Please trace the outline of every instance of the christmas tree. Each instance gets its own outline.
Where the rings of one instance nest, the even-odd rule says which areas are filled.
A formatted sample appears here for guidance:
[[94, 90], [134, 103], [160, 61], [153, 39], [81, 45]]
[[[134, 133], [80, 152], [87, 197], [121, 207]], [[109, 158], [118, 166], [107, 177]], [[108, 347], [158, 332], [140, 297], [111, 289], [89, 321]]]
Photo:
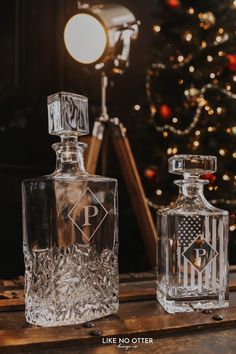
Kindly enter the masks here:
[[146, 82], [146, 91], [149, 107], [149, 119], [145, 121], [146, 128], [139, 140], [141, 148], [146, 144], [146, 149], [140, 148], [144, 181], [150, 205], [154, 208], [158, 208], [169, 203], [174, 200], [177, 193], [176, 187], [172, 184], [173, 176], [168, 174], [167, 159], [175, 154], [187, 153], [215, 155], [218, 159], [218, 169], [215, 175], [209, 174], [201, 177], [209, 180], [209, 184], [205, 188], [206, 196], [214, 205], [230, 211], [230, 261], [235, 263], [236, 239], [236, 69], [236, 0], [223, 0], [219, 2], [215, 0], [201, 1], [177, 0], [158, 0], [155, 13], [153, 17], [153, 32], [154, 38], [150, 50], [151, 64], [147, 71]]

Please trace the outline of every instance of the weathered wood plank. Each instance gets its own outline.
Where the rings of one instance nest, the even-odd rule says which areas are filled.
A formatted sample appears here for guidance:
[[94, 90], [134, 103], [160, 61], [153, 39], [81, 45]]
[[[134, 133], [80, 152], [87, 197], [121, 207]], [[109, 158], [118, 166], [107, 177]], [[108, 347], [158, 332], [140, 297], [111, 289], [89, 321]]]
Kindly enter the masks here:
[[[222, 328], [219, 330], [214, 329], [206, 331], [198, 331], [189, 335], [189, 333], [171, 336], [163, 336], [153, 340], [153, 344], [138, 344], [136, 349], [132, 348], [131, 350], [127, 351], [135, 354], [151, 354], [149, 353], [158, 354], [190, 354], [188, 353], [197, 354], [199, 353], [204, 354], [234, 354], [236, 346], [236, 332], [235, 328], [231, 329], [224, 329]], [[74, 344], [66, 346], [47, 348], [45, 352], [38, 348], [34, 348], [32, 353], [31, 349], [18, 352], [17, 348], [11, 350], [7, 348], [0, 349], [0, 353], [8, 354], [9, 353], [47, 354], [117, 354], [126, 353], [125, 349], [118, 348], [117, 344], [109, 345], [105, 344], [83, 345]]]
[[[148, 301], [142, 300], [144, 301], [124, 302], [120, 303], [118, 314], [114, 314], [96, 321], [104, 321], [102, 320], [108, 321], [115, 320], [121, 318], [126, 319], [131, 318], [134, 316], [141, 318], [144, 316], [150, 316], [154, 315], [164, 314], [165, 312], [156, 300], [146, 300]], [[0, 312], [0, 330], [22, 328], [27, 328], [32, 326], [26, 323], [24, 311], [17, 311], [13, 312]]]
[[156, 272], [154, 271], [151, 271], [149, 272], [130, 273], [124, 273], [119, 275], [119, 279], [120, 283], [129, 282], [145, 281], [150, 280], [155, 280], [156, 276]]
[[[167, 336], [168, 340], [166, 343], [174, 343], [176, 336], [184, 336], [184, 333], [189, 332], [188, 338], [192, 338], [195, 334], [195, 341], [199, 344], [196, 335], [203, 328], [205, 333], [213, 330], [227, 328], [231, 327], [231, 337], [236, 339], [236, 291], [236, 274], [230, 274], [230, 300], [231, 308], [224, 310], [218, 310], [215, 312], [224, 316], [223, 321], [214, 321], [211, 314], [206, 315], [198, 312], [172, 315], [166, 314], [157, 301], [150, 300], [155, 298], [155, 280], [141, 281], [129, 281], [126, 283], [120, 282], [120, 308], [118, 314], [110, 316], [94, 321], [95, 327], [87, 329], [82, 326], [71, 326], [48, 328], [34, 328], [26, 325], [23, 311], [11, 312], [4, 312], [0, 313], [0, 352], [3, 353], [30, 351], [39, 354], [41, 349], [46, 348], [50, 353], [56, 348], [64, 350], [74, 345], [79, 346], [80, 350], [74, 352], [83, 353], [93, 353], [92, 347], [96, 353], [117, 353], [121, 351], [115, 346], [102, 345], [102, 338], [115, 337], [115, 338], [130, 337], [146, 337], [159, 338], [152, 346], [148, 345], [141, 345], [138, 347], [141, 352], [149, 353], [155, 349], [155, 353], [163, 352], [159, 345], [161, 337]], [[15, 309], [24, 309], [23, 297], [20, 299], [1, 299], [0, 303], [9, 301], [9, 309], [12, 310], [12, 301], [15, 305]], [[10, 291], [9, 289], [5, 294], [19, 297], [23, 290]], [[94, 337], [89, 334], [91, 330], [98, 330], [102, 332], [102, 337]], [[177, 352], [169, 347], [164, 353], [175, 353]], [[226, 348], [228, 338], [226, 336], [225, 341]], [[85, 352], [82, 348], [87, 348]], [[210, 354], [215, 351], [209, 351]], [[177, 351], [183, 353], [185, 351]]]
[[114, 338], [129, 337], [149, 337], [156, 338], [163, 335], [178, 334], [188, 331], [195, 331], [203, 329], [216, 328], [221, 328], [229, 326], [236, 327], [236, 308], [229, 308], [231, 309], [219, 310], [216, 312], [225, 318], [221, 321], [216, 321], [212, 319], [212, 315], [208, 315], [198, 312], [172, 315], [168, 314], [163, 314], [148, 316], [144, 316], [140, 319], [139, 317], [123, 318], [119, 316], [114, 320], [94, 321], [95, 325], [92, 330], [102, 332], [100, 337], [91, 335], [91, 329], [84, 328], [83, 326], [65, 326], [58, 329], [57, 327], [47, 328], [32, 328], [0, 330], [0, 348], [16, 348], [21, 349], [48, 348], [57, 346], [79, 344], [101, 344], [102, 337], [106, 338], [110, 337]]
[[[123, 273], [119, 275], [119, 279], [120, 283], [135, 282], [140, 281], [155, 280], [156, 276], [156, 272], [154, 270], [152, 271], [146, 272], [132, 273], [134, 272], [127, 273]], [[22, 289], [24, 286], [24, 277], [22, 276], [16, 279], [8, 280], [0, 279], [0, 292], [6, 291], [7, 290], [11, 291], [18, 290]], [[236, 272], [236, 266], [231, 266], [230, 265], [229, 270], [231, 276], [235, 276], [235, 285], [236, 283]]]
[[20, 311], [24, 310], [25, 305], [24, 304], [24, 300], [20, 299], [7, 299], [5, 300], [1, 300], [0, 303], [0, 312], [5, 311]]
[[[147, 300], [155, 299], [156, 294], [155, 293], [155, 280], [151, 280], [143, 281], [140, 280], [135, 282], [133, 281], [125, 283], [121, 282], [120, 285], [120, 289], [119, 298], [120, 302], [134, 301]], [[24, 298], [23, 289], [20, 290], [0, 292], [0, 312], [5, 311], [19, 311], [24, 310]], [[232, 273], [230, 276], [230, 291], [236, 291], [236, 273]]]
[[231, 273], [235, 272], [233, 273], [236, 273], [236, 265], [230, 265], [229, 268], [229, 272]]
[[[133, 301], [152, 299], [156, 298], [155, 297], [155, 281], [148, 281], [144, 282], [120, 283], [119, 300], [120, 302]], [[24, 310], [24, 301], [23, 290], [19, 290], [13, 293], [17, 295], [12, 295], [11, 296], [12, 292], [5, 292], [0, 294], [0, 312], [5, 311], [19, 311]], [[1, 298], [1, 295], [7, 297], [9, 298]]]

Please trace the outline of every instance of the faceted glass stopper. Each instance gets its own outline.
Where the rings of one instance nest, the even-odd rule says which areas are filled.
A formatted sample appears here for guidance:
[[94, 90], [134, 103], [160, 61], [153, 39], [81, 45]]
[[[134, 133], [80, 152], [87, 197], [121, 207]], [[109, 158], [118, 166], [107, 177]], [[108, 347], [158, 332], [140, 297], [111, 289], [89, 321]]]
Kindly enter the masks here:
[[206, 173], [213, 173], [216, 171], [217, 167], [217, 159], [215, 156], [203, 155], [176, 155], [168, 159], [169, 168], [169, 172], [171, 173], [178, 174], [189, 174], [195, 176], [199, 176]]
[[66, 92], [60, 92], [49, 96], [47, 100], [48, 104], [48, 118], [49, 134], [53, 135], [66, 136], [77, 135], [77, 136], [89, 134], [88, 106], [88, 100], [86, 97], [72, 93]]

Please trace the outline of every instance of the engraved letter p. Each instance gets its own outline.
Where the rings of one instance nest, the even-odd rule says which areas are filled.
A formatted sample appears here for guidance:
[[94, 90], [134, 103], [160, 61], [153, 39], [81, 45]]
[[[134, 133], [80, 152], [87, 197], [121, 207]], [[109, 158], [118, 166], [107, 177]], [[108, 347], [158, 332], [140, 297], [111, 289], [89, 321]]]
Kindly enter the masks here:
[[85, 221], [83, 225], [84, 226], [88, 226], [92, 224], [90, 223], [89, 222], [89, 218], [94, 217], [98, 214], [98, 208], [95, 206], [91, 206], [92, 205], [88, 206], [84, 206], [85, 216]]
[[199, 248], [193, 250], [196, 252], [196, 258], [199, 258], [205, 255], [206, 254], [206, 250], [204, 249], [199, 249], [201, 248], [197, 249]]

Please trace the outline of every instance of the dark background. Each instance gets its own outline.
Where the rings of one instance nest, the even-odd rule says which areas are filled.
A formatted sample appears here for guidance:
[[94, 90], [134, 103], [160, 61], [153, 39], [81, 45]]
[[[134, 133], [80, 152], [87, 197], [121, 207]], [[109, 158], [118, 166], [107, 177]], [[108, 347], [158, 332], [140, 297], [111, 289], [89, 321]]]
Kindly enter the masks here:
[[[83, 94], [89, 98], [91, 123], [99, 113], [99, 74], [91, 67], [80, 65], [70, 57], [64, 46], [63, 37], [64, 26], [69, 18], [77, 12], [77, 4], [75, 0], [9, 0], [1, 3], [0, 26], [0, 142], [0, 193], [1, 199], [0, 214], [1, 232], [0, 277], [10, 277], [22, 274], [24, 270], [22, 248], [21, 203], [21, 192], [20, 185], [23, 178], [49, 173], [54, 169], [55, 157], [50, 145], [56, 140], [47, 134], [47, 112], [46, 99], [47, 95], [63, 90]], [[135, 155], [138, 143], [135, 138], [134, 129], [136, 116], [133, 109], [135, 104], [145, 104], [145, 75], [146, 69], [150, 63], [149, 48], [152, 38], [153, 11], [157, 0], [119, 0], [120, 4], [127, 6], [141, 22], [139, 37], [133, 46], [130, 61], [130, 67], [123, 76], [113, 77], [108, 99], [110, 115], [118, 115], [128, 128], [128, 135]], [[111, 147], [108, 164], [107, 175], [119, 179], [120, 227], [120, 271], [143, 271], [149, 268], [144, 248], [119, 167]], [[89, 1], [90, 4], [100, 3], [97, 1]]]

